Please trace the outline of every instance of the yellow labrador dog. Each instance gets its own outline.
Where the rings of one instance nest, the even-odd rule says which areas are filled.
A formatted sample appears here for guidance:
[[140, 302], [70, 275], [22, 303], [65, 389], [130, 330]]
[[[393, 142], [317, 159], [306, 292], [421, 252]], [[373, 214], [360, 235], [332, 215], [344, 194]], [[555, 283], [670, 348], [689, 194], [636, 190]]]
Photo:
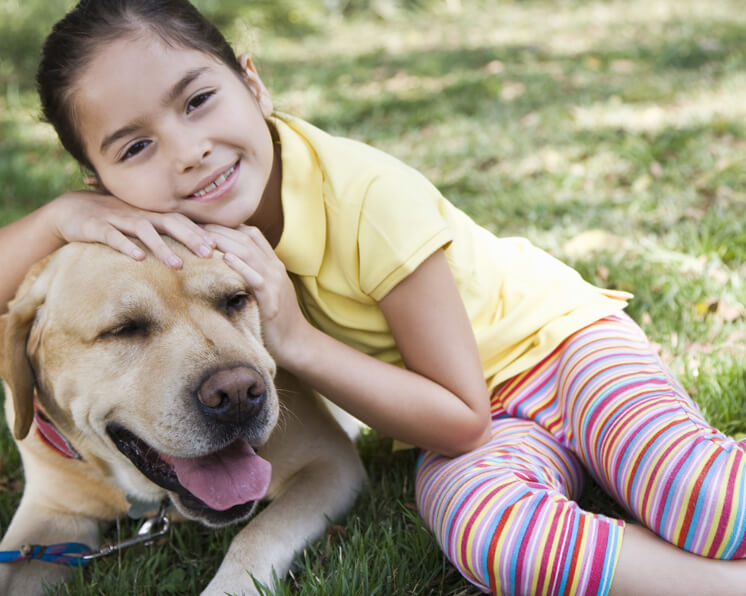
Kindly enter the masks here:
[[[0, 551], [17, 550], [23, 545], [78, 542], [94, 546], [99, 544], [99, 523], [126, 515], [131, 501], [157, 503], [167, 497], [184, 517], [214, 527], [248, 520], [258, 499], [273, 500], [238, 533], [204, 594], [255, 593], [252, 576], [270, 586], [273, 570], [282, 578], [297, 551], [324, 532], [328, 519], [338, 517], [351, 506], [364, 481], [364, 471], [353, 444], [318, 398], [275, 365], [262, 343], [259, 312], [242, 279], [218, 258], [200, 260], [176, 243], [170, 243], [186, 263], [181, 271], [170, 270], [151, 256], [139, 263], [98, 244], [69, 244], [32, 269], [7, 313], [0, 318], [0, 375], [6, 382], [6, 414], [22, 457], [26, 482], [21, 503], [0, 545]], [[42, 592], [43, 585], [64, 580], [66, 568], [44, 561], [0, 564], [0, 593], [26, 596]]]

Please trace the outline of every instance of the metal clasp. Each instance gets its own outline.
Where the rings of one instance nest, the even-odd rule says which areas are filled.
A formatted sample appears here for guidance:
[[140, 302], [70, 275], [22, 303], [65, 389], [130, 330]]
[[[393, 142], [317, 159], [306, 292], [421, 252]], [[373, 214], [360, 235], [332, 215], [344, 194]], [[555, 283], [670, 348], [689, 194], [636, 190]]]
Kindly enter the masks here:
[[158, 513], [151, 517], [145, 519], [138, 530], [137, 535], [129, 539], [117, 543], [104, 545], [100, 547], [98, 551], [79, 557], [85, 561], [89, 561], [107, 556], [131, 546], [142, 543], [147, 546], [151, 544], [158, 538], [162, 536], [168, 532], [170, 525], [169, 519], [166, 515], [166, 511], [168, 507], [168, 503], [165, 499], [161, 504]]

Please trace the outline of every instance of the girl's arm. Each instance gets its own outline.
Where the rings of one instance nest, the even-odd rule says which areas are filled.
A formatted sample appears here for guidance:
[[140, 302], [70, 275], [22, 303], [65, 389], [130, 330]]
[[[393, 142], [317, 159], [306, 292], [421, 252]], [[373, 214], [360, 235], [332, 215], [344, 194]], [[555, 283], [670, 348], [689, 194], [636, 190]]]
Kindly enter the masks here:
[[374, 428], [395, 438], [448, 455], [458, 455], [481, 445], [489, 436], [489, 400], [473, 332], [443, 251], [436, 252], [382, 300], [380, 306], [391, 328], [407, 368], [403, 369], [368, 356], [328, 336], [308, 323], [298, 309], [293, 287], [284, 269], [267, 242], [255, 228], [242, 228], [239, 232], [209, 227], [220, 249], [228, 253], [226, 261], [243, 275], [254, 291], [262, 316], [265, 341], [278, 364], [293, 373], [340, 406]]
[[177, 239], [196, 253], [206, 256], [211, 251], [212, 240], [201, 227], [179, 214], [146, 212], [130, 206], [112, 196], [86, 191], [79, 191], [64, 194], [19, 220], [0, 229], [0, 252], [2, 263], [0, 270], [0, 313], [5, 312], [8, 304], [32, 264], [69, 242], [76, 241], [103, 243], [138, 260], [145, 258], [145, 252], [131, 240], [136, 237], [161, 260], [175, 268], [181, 267], [181, 262], [158, 234], [164, 233]]
[[51, 204], [47, 204], [22, 218], [0, 229], [0, 253], [2, 261], [0, 268], [0, 315], [7, 310], [7, 304], [12, 298], [31, 265], [63, 245], [64, 241], [53, 233], [53, 217], [50, 211]]
[[382, 299], [380, 306], [393, 334], [407, 369], [402, 369], [366, 355], [338, 341], [309, 325], [302, 340], [292, 346], [290, 360], [285, 366], [337, 404], [375, 429], [400, 440], [450, 456], [459, 455], [484, 443], [489, 437], [489, 400], [473, 332], [444, 254], [440, 249]]

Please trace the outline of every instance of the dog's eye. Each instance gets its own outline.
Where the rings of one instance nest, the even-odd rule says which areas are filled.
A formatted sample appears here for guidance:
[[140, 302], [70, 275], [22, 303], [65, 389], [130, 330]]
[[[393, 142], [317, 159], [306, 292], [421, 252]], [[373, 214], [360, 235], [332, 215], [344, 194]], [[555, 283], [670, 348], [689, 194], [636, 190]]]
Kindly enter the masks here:
[[244, 291], [240, 291], [227, 297], [223, 302], [222, 307], [225, 312], [230, 315], [241, 311], [250, 303], [250, 295]]
[[100, 338], [113, 338], [124, 339], [142, 337], [146, 336], [149, 332], [150, 328], [149, 322], [137, 320], [130, 320], [124, 322], [109, 329], [100, 334]]

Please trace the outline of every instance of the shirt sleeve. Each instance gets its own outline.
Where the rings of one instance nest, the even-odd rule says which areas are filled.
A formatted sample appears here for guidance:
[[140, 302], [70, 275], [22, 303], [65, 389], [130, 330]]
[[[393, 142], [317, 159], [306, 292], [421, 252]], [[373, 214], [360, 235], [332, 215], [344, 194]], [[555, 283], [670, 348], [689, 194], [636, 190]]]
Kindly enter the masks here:
[[448, 245], [453, 238], [443, 211], [445, 199], [429, 181], [416, 171], [402, 164], [400, 170], [384, 173], [373, 179], [368, 188], [361, 209], [358, 236], [358, 248], [360, 288], [374, 300], [379, 301], [394, 287], [414, 271], [418, 266], [438, 249]]

